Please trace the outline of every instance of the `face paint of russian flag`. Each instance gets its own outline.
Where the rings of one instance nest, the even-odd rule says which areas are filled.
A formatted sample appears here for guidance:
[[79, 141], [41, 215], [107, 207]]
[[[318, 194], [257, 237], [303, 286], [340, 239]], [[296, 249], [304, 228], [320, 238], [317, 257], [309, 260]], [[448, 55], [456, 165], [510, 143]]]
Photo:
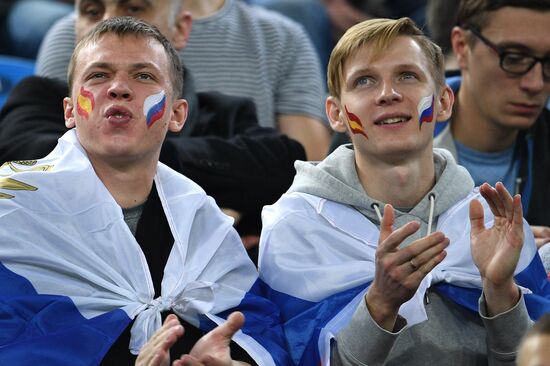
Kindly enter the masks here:
[[146, 117], [146, 122], [148, 127], [152, 127], [153, 123], [160, 119], [164, 115], [166, 104], [166, 97], [164, 91], [149, 96], [145, 99], [143, 108], [143, 112]]
[[421, 128], [422, 124], [422, 123], [426, 122], [429, 123], [433, 121], [433, 109], [434, 99], [433, 95], [431, 95], [421, 99], [418, 106], [419, 120], [419, 129]]
[[89, 115], [92, 111], [94, 107], [95, 103], [94, 98], [92, 93], [88, 91], [81, 87], [80, 92], [77, 98], [77, 113], [87, 119], [89, 118]]
[[364, 136], [364, 137], [368, 139], [368, 135], [366, 133], [363, 128], [362, 123], [359, 118], [355, 114], [350, 112], [347, 110], [347, 106], [345, 106], [345, 110], [347, 117], [347, 121], [353, 134], [360, 134]]

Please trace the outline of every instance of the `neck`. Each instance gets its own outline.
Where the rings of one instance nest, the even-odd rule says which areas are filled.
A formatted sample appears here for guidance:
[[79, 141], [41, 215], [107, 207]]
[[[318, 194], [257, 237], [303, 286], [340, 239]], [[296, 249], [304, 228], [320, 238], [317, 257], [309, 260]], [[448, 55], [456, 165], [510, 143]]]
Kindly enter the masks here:
[[518, 133], [518, 129], [504, 126], [484, 116], [477, 106], [477, 102], [471, 94], [467, 93], [467, 88], [461, 85], [455, 102], [451, 126], [451, 130], [454, 138], [463, 145], [480, 152], [499, 152], [511, 147], [515, 143]]
[[198, 19], [207, 17], [212, 15], [218, 11], [224, 4], [226, 0], [187, 0], [183, 2], [183, 8], [191, 13], [193, 18]]
[[359, 179], [364, 189], [368, 196], [379, 201], [392, 204], [395, 207], [414, 207], [432, 189], [435, 184], [435, 172], [432, 149], [430, 145], [430, 149], [426, 151], [420, 159], [416, 158], [411, 158], [397, 162], [366, 159], [358, 154], [356, 154], [356, 167]]
[[96, 173], [115, 200], [122, 208], [132, 208], [145, 202], [151, 190], [155, 173], [156, 173], [157, 161], [152, 164], [128, 164], [127, 162], [118, 164], [107, 164], [98, 159], [95, 160], [90, 157], [93, 166]]

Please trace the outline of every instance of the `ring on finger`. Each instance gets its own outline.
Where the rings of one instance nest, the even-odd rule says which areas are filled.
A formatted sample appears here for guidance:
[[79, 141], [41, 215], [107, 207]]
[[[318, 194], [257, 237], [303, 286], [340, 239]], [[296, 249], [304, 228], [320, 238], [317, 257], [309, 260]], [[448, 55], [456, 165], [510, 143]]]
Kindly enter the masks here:
[[418, 269], [418, 265], [414, 262], [414, 258], [411, 258], [409, 261], [410, 265], [412, 266], [413, 270], [417, 270]]

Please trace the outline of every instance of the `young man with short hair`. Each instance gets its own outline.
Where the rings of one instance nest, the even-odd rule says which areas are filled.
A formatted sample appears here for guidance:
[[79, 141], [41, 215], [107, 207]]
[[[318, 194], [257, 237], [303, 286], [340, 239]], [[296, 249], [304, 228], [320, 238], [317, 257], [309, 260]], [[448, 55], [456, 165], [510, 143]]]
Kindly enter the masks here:
[[456, 17], [457, 26], [452, 29], [451, 42], [461, 76], [447, 79], [456, 96], [452, 119], [435, 139], [434, 146], [450, 150], [457, 162], [467, 168], [477, 185], [487, 182], [493, 185], [500, 180], [510, 192], [521, 193], [525, 217], [532, 226], [538, 247], [550, 241], [550, 216], [547, 209], [550, 203], [550, 114], [545, 107], [550, 91], [550, 0], [461, 0]]
[[[0, 355], [3, 364], [21, 364], [62, 365], [133, 365], [136, 355], [161, 324], [161, 317], [173, 312], [185, 326], [185, 333], [173, 347], [176, 357], [189, 352], [198, 363], [204, 357], [213, 356], [224, 365], [231, 365], [229, 339], [242, 324], [242, 331], [234, 335], [233, 354], [239, 359], [260, 364], [286, 364], [286, 355], [280, 340], [277, 312], [274, 306], [254, 293], [257, 273], [228, 217], [221, 213], [214, 200], [192, 181], [158, 161], [167, 131], [178, 132], [184, 126], [188, 109], [187, 101], [181, 98], [182, 82], [179, 58], [167, 39], [155, 28], [134, 18], [110, 18], [101, 23], [78, 44], [72, 59], [69, 75], [70, 95], [63, 100], [66, 127], [70, 128], [50, 154], [41, 160], [8, 162], [2, 166], [0, 188], [0, 285], [2, 344]], [[243, 326], [241, 314], [233, 318], [229, 332], [223, 331], [223, 337], [207, 337], [199, 351], [193, 346], [203, 333], [222, 323], [232, 309], [241, 310], [247, 319]]]
[[501, 183], [475, 188], [469, 173], [457, 164], [446, 150], [432, 148], [434, 124], [450, 118], [454, 97], [444, 78], [444, 61], [440, 48], [433, 43], [406, 17], [398, 20], [376, 19], [363, 22], [349, 29], [332, 51], [327, 78], [330, 92], [325, 106], [333, 129], [350, 134], [352, 144], [341, 146], [318, 165], [304, 162], [296, 163], [297, 175], [289, 191], [275, 204], [264, 209], [259, 263], [260, 277], [269, 287], [265, 290], [280, 307], [293, 362], [302, 365], [358, 365], [458, 365], [513, 364], [517, 345], [530, 323], [525, 303], [534, 298], [541, 300], [540, 309], [530, 308], [533, 318], [550, 309], [550, 301], [533, 294], [525, 296], [513, 277], [519, 274], [521, 285], [550, 296], [550, 291], [528, 224], [523, 220], [520, 196], [511, 197]]

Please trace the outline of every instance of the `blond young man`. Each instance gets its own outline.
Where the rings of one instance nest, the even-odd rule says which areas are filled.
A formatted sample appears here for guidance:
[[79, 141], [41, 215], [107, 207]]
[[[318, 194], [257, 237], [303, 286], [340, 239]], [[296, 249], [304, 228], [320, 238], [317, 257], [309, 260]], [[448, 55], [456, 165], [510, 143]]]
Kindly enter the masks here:
[[[268, 293], [281, 308], [287, 339], [294, 362], [301, 365], [331, 364], [338, 365], [462, 365], [513, 364], [517, 343], [530, 324], [525, 302], [528, 295], [523, 295], [514, 278], [515, 273], [533, 273], [533, 278], [522, 285], [534, 288], [547, 283], [529, 227], [523, 219], [519, 194], [512, 198], [501, 183], [475, 188], [471, 177], [446, 151], [432, 149], [434, 123], [450, 118], [454, 95], [445, 83], [443, 57], [440, 50], [407, 18], [397, 20], [379, 19], [366, 21], [349, 29], [334, 49], [329, 63], [328, 82], [330, 95], [325, 104], [333, 130], [349, 133], [352, 144], [340, 147], [319, 164], [299, 163], [293, 186], [276, 204], [264, 209], [259, 267], [261, 279], [269, 286]], [[307, 327], [301, 326], [305, 318], [311, 320]]]

